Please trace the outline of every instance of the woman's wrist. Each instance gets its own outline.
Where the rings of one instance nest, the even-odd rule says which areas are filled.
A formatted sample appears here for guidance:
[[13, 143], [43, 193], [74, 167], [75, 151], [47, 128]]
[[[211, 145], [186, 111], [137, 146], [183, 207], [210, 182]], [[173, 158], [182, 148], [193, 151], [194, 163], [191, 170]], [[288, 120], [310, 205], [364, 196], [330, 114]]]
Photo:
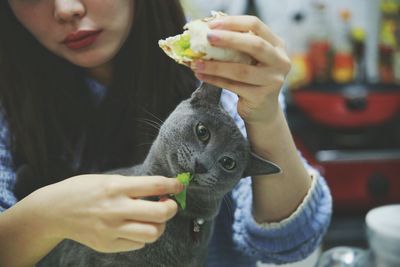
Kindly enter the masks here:
[[58, 241], [59, 242], [65, 238], [62, 232], [62, 218], [56, 215], [60, 212], [56, 207], [55, 202], [51, 198], [51, 189], [46, 186], [37, 190], [33, 192], [24, 199], [20, 200], [20, 204], [25, 206], [22, 211], [25, 215], [27, 220], [29, 220], [32, 225], [33, 229], [42, 236], [43, 239]]
[[57, 228], [55, 221], [49, 221], [47, 215], [51, 202], [44, 206], [43, 197], [43, 191], [39, 189], [26, 197], [0, 215], [0, 238], [2, 246], [0, 252], [0, 266], [32, 266], [51, 251], [58, 243], [63, 239], [55, 233]]
[[275, 147], [279, 147], [279, 143], [276, 142], [277, 136], [281, 133], [285, 132], [287, 126], [285, 116], [282, 110], [279, 107], [269, 118], [262, 121], [255, 121], [245, 122], [246, 132], [253, 152], [262, 157], [267, 158], [273, 160], [274, 155], [273, 150], [274, 152]]
[[253, 192], [254, 210], [255, 219], [259, 222], [276, 222], [288, 217], [295, 211], [306, 195], [311, 185], [311, 180], [304, 166], [298, 153], [283, 112], [280, 108], [274, 119], [264, 123], [247, 123], [246, 128], [248, 137], [252, 151], [260, 156], [273, 162], [282, 169], [282, 173], [265, 176], [261, 176], [253, 177]]

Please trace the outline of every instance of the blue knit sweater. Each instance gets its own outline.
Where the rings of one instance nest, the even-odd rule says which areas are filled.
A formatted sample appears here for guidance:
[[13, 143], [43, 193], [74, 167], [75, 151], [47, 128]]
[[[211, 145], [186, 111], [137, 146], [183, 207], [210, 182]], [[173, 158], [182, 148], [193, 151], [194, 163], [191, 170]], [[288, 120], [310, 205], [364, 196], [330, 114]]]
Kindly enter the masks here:
[[[297, 261], [303, 259], [313, 252], [319, 245], [330, 221], [332, 205], [331, 195], [323, 177], [304, 161], [305, 166], [313, 179], [312, 185], [306, 197], [294, 213], [289, 217], [278, 223], [271, 223], [259, 224], [254, 221], [252, 214], [252, 201], [251, 178], [242, 179], [239, 183], [226, 198], [216, 221], [215, 231], [209, 249], [207, 267], [249, 267], [256, 266], [257, 261], [279, 264]], [[10, 137], [7, 123], [0, 111], [0, 211], [3, 211], [16, 203], [16, 199], [13, 193], [13, 189], [16, 177], [12, 162], [12, 156], [9, 149]], [[244, 124], [236, 111], [237, 96], [224, 90], [221, 100], [221, 104], [232, 116], [241, 130], [246, 136]], [[93, 80], [87, 80], [95, 98], [100, 101], [106, 89]], [[281, 104], [283, 107], [283, 99], [281, 98]]]

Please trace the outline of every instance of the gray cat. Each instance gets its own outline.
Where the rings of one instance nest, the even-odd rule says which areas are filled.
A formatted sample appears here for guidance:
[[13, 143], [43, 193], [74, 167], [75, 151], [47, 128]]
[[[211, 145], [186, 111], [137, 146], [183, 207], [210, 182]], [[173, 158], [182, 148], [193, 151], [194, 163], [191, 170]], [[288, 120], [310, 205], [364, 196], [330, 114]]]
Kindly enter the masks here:
[[203, 83], [188, 99], [179, 104], [163, 124], [143, 164], [109, 172], [124, 175], [162, 175], [168, 177], [174, 177], [181, 172], [189, 172], [194, 174], [193, 179], [188, 187], [186, 209], [180, 210], [176, 216], [167, 223], [164, 234], [156, 242], [147, 245], [142, 249], [130, 252], [106, 254], [97, 252], [74, 241], [66, 240], [62, 242], [37, 265], [41, 267], [102, 267], [109, 266], [122, 267], [126, 266], [143, 267], [192, 267], [205, 266], [208, 244], [213, 233], [214, 219], [219, 211], [224, 195], [230, 191], [242, 177], [264, 174], [277, 173], [281, 169], [272, 163], [262, 159], [251, 153], [248, 143], [228, 113], [219, 104], [222, 89]]

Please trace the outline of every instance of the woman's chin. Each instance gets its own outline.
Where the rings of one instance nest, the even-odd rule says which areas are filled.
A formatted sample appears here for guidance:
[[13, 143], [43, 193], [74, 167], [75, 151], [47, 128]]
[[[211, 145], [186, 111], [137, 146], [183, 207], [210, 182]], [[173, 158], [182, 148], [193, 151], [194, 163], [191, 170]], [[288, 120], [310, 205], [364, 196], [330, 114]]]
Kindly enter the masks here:
[[95, 48], [90, 49], [74, 50], [70, 50], [66, 48], [67, 50], [62, 53], [61, 57], [73, 64], [83, 68], [93, 69], [108, 65], [114, 56], [114, 54], [109, 51], [105, 51], [105, 49]]

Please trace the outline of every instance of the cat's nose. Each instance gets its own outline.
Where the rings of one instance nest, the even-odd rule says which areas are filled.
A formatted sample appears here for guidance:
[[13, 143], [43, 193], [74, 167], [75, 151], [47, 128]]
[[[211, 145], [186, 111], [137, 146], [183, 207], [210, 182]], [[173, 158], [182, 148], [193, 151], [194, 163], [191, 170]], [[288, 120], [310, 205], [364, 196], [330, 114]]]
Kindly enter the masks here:
[[197, 161], [199, 160], [195, 160], [195, 173], [200, 174], [207, 173], [207, 168], [201, 163]]

